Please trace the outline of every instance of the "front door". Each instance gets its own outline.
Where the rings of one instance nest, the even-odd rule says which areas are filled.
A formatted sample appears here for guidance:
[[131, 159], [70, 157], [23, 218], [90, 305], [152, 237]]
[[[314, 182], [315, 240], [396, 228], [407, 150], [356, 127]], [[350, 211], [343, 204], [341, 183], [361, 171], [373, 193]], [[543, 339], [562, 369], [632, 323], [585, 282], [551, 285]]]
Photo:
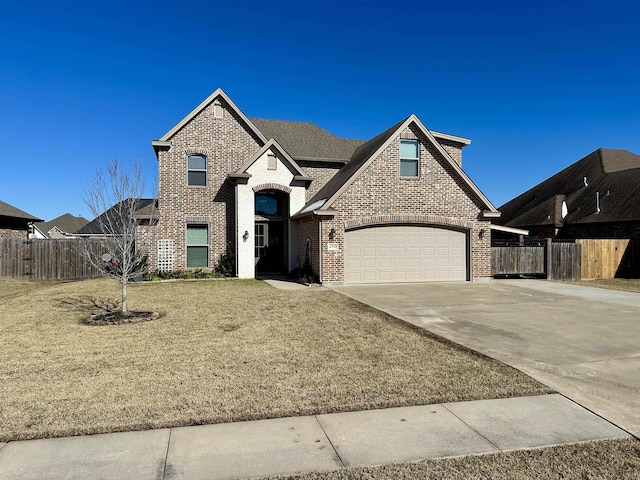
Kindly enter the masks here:
[[255, 264], [257, 273], [281, 273], [286, 269], [285, 260], [284, 226], [284, 222], [280, 221], [273, 221], [269, 222], [255, 222]]

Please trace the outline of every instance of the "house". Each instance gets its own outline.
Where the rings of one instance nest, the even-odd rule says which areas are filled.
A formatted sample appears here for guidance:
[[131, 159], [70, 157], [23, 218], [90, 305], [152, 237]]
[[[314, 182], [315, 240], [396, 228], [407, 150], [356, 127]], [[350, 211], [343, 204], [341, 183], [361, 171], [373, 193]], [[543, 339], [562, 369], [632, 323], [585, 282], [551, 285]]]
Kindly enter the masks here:
[[141, 232], [149, 224], [143, 212], [147, 211], [151, 212], [150, 207], [155, 203], [155, 199], [135, 198], [129, 198], [117, 203], [98, 216], [75, 231], [74, 232], [74, 237], [100, 237], [123, 234], [122, 219], [127, 217], [131, 211], [129, 205], [133, 204], [134, 216], [136, 220], [138, 232]]
[[28, 239], [30, 228], [30, 224], [33, 222], [40, 222], [42, 220], [15, 207], [0, 200], [0, 238]]
[[539, 238], [592, 239], [640, 239], [640, 156], [625, 150], [600, 148], [500, 207], [501, 215], [495, 222], [508, 227], [528, 229], [530, 235]]
[[37, 238], [44, 239], [49, 238], [53, 239], [60, 238], [74, 238], [72, 234], [90, 222], [82, 216], [74, 216], [69, 213], [66, 213], [48, 222], [39, 222], [33, 223], [33, 232], [30, 236], [30, 238]]
[[155, 244], [150, 253], [150, 264], [161, 271], [191, 268], [213, 268], [228, 251], [235, 255], [236, 273], [239, 278], [252, 278], [261, 273], [284, 273], [299, 268], [311, 269], [323, 283], [356, 283], [478, 280], [490, 277], [490, 220], [500, 214], [462, 169], [462, 150], [471, 140], [429, 130], [413, 113], [368, 141], [340, 138], [310, 123], [250, 118], [219, 88], [153, 144], [159, 164], [157, 224], [147, 233]]

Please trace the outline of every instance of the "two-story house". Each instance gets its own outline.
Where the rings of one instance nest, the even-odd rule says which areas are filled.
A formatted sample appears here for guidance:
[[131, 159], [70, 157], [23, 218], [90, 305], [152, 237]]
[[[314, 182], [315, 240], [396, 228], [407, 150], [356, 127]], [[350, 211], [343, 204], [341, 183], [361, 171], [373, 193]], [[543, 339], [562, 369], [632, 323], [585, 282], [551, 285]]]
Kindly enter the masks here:
[[462, 169], [462, 148], [470, 143], [469, 139], [428, 130], [413, 114], [368, 141], [343, 139], [309, 123], [248, 118], [222, 90], [218, 89], [159, 139], [152, 142], [159, 164], [158, 222], [152, 228], [151, 266], [161, 270], [212, 268], [229, 249], [235, 254], [237, 277], [250, 279], [261, 273], [285, 273], [299, 267], [310, 267], [323, 283], [355, 283], [475, 280], [490, 277], [490, 219], [500, 214]]

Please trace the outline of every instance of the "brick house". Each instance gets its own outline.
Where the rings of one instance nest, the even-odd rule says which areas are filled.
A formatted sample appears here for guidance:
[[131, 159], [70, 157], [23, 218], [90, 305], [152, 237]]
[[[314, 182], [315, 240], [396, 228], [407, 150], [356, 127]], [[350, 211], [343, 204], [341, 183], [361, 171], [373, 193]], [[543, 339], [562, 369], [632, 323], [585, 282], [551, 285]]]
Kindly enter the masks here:
[[34, 222], [41, 222], [42, 220], [7, 203], [0, 200], [0, 238], [25, 239], [25, 240], [29, 238], [30, 224]]
[[462, 170], [462, 148], [471, 142], [467, 139], [428, 130], [414, 114], [368, 141], [342, 139], [310, 123], [248, 118], [222, 90], [218, 89], [158, 140], [152, 142], [159, 164], [157, 223], [151, 228], [145, 226], [144, 235], [155, 244], [150, 253], [151, 265], [161, 271], [191, 268], [214, 268], [226, 251], [234, 252], [237, 277], [252, 278], [261, 273], [285, 273], [297, 268], [311, 268], [323, 283], [354, 283], [477, 280], [490, 277], [490, 220], [500, 214]]

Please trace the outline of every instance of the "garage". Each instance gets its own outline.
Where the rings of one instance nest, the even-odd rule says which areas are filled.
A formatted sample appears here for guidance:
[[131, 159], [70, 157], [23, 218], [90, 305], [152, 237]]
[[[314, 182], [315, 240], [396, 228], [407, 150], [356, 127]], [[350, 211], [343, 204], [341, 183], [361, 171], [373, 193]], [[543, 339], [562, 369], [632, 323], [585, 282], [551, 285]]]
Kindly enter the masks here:
[[389, 225], [350, 230], [345, 232], [344, 255], [345, 283], [387, 283], [445, 281], [467, 281], [467, 234], [463, 232], [429, 226], [403, 225]]

